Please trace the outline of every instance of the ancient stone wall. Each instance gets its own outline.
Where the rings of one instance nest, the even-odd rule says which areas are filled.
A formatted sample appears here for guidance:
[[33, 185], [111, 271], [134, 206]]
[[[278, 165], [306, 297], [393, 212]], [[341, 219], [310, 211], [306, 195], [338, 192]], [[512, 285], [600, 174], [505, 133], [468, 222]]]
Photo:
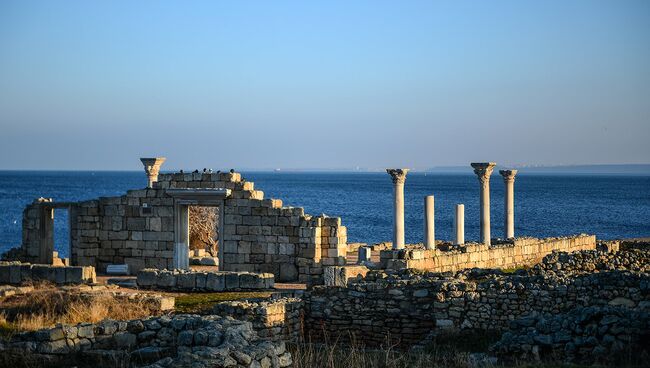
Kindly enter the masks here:
[[522, 319], [512, 322], [510, 328], [491, 349], [503, 362], [512, 362], [530, 360], [559, 360], [582, 364], [603, 364], [607, 366], [617, 366], [616, 362], [637, 361], [642, 365], [647, 364], [650, 351], [650, 310], [635, 310], [621, 306], [609, 306], [576, 307], [566, 314], [556, 315], [540, 315]]
[[[345, 264], [347, 233], [339, 218], [305, 216], [303, 208], [283, 207], [281, 200], [265, 199], [262, 191], [254, 190], [254, 183], [243, 180], [239, 173], [177, 173], [173, 174], [160, 174], [152, 189], [129, 190], [125, 195], [117, 197], [102, 197], [98, 199], [76, 203], [73, 215], [71, 260], [74, 265], [93, 265], [103, 272], [108, 264], [127, 264], [133, 273], [145, 268], [174, 269], [175, 199], [166, 192], [171, 189], [228, 189], [230, 193], [223, 201], [223, 227], [220, 231], [220, 266], [222, 270], [273, 273], [279, 281], [298, 281], [311, 284], [322, 282], [323, 266]], [[23, 249], [31, 254], [44, 247], [38, 242], [44, 238], [39, 223], [41, 214], [38, 204], [25, 209], [23, 232]]]
[[43, 265], [39, 264], [35, 265], [17, 262], [0, 262], [0, 285], [16, 285], [40, 281], [47, 281], [58, 285], [69, 284], [96, 283], [96, 276], [94, 267], [88, 266], [59, 266]]
[[196, 271], [174, 270], [145, 269], [138, 272], [137, 277], [137, 283], [138, 287], [149, 289], [183, 291], [187, 292], [196, 291], [227, 291], [250, 290], [267, 290], [273, 288], [274, 284], [274, 279], [273, 274], [267, 273], [257, 273], [228, 271], [210, 272]]
[[650, 301], [650, 285], [648, 271], [647, 254], [640, 252], [621, 257], [595, 251], [585, 252], [590, 254], [574, 264], [617, 264], [616, 270], [603, 269], [599, 273], [596, 266], [586, 266], [587, 272], [577, 272], [573, 270], [551, 269], [558, 259], [550, 256], [542, 266], [508, 275], [498, 270], [467, 270], [451, 275], [412, 270], [392, 271], [370, 271], [363, 280], [348, 281], [348, 287], [333, 287], [317, 286], [305, 293], [305, 325], [312, 338], [323, 339], [326, 334], [331, 338], [349, 339], [351, 334], [370, 344], [381, 344], [386, 342], [387, 337], [395, 341], [414, 343], [420, 341], [430, 330], [438, 328], [476, 328], [484, 330], [504, 330], [512, 320], [536, 313], [560, 314], [578, 306], [617, 304], [635, 308], [647, 308]]
[[281, 299], [258, 301], [236, 301], [222, 302], [215, 305], [213, 309], [213, 314], [224, 316], [231, 316], [237, 319], [251, 322], [253, 327], [260, 337], [276, 341], [300, 341], [303, 336], [304, 303], [300, 298], [282, 298]]
[[470, 268], [514, 268], [536, 264], [545, 256], [554, 251], [571, 252], [575, 251], [596, 249], [596, 238], [592, 235], [580, 235], [573, 237], [551, 238], [542, 239], [530, 238], [517, 238], [511, 241], [489, 245], [474, 243], [469, 243], [458, 246], [448, 244], [440, 245], [435, 249], [430, 250], [422, 249], [384, 250], [380, 251], [381, 268], [400, 269], [412, 268], [438, 272], [455, 271]]
[[70, 326], [66, 325], [38, 331], [18, 334], [7, 342], [0, 342], [0, 366], [27, 366], [50, 367], [73, 366], [96, 367], [123, 367], [156, 363], [160, 366], [225, 367], [271, 367], [286, 367], [292, 364], [291, 354], [286, 349], [284, 343], [259, 340], [250, 323], [217, 316], [178, 315], [171, 317], [166, 316], [127, 321], [106, 320], [96, 324], [86, 323]]

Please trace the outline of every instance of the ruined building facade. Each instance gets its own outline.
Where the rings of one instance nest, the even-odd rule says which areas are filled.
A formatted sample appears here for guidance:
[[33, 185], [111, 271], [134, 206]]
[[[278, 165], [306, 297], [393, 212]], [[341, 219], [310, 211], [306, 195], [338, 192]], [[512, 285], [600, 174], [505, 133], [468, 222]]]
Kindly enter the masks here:
[[62, 207], [69, 209], [71, 264], [95, 266], [100, 273], [110, 264], [127, 264], [132, 274], [143, 268], [189, 268], [189, 223], [188, 206], [212, 206], [218, 208], [219, 258], [221, 270], [230, 270], [273, 273], [278, 281], [294, 281], [317, 284], [322, 277], [323, 266], [344, 265], [347, 246], [346, 228], [337, 217], [314, 217], [305, 214], [303, 208], [282, 206], [282, 200], [264, 198], [264, 192], [254, 189], [254, 183], [244, 180], [239, 173], [189, 173], [157, 174], [157, 178], [150, 180], [151, 188], [127, 191], [125, 195], [78, 202], [57, 203], [47, 199], [38, 199], [24, 209], [22, 257], [27, 262], [51, 264], [54, 245], [53, 236], [53, 209]]

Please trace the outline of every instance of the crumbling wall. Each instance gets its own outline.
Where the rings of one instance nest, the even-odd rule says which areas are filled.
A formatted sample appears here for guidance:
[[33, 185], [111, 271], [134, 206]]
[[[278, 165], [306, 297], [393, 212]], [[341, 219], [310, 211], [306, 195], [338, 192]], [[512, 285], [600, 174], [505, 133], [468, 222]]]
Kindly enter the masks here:
[[223, 217], [223, 227], [221, 235], [220, 269], [228, 271], [244, 271], [266, 273], [273, 273], [278, 281], [296, 281], [312, 284], [322, 283], [323, 266], [345, 264], [347, 233], [339, 218], [321, 217], [313, 217], [304, 213], [304, 209], [299, 207], [283, 207], [280, 199], [264, 199], [264, 192], [254, 189], [254, 183], [244, 180], [239, 173], [195, 173], [185, 174], [159, 174], [158, 182], [154, 183], [154, 188], [167, 189], [179, 189], [192, 188], [197, 189], [222, 188], [231, 190], [231, 195], [224, 200]]
[[411, 268], [439, 272], [456, 271], [469, 268], [514, 268], [533, 265], [541, 261], [543, 257], [555, 251], [571, 252], [575, 251], [596, 249], [596, 237], [592, 235], [580, 235], [572, 237], [548, 238], [544, 239], [530, 238], [517, 238], [511, 241], [489, 245], [472, 243], [456, 246], [449, 244], [431, 250], [421, 249], [387, 250], [380, 251], [380, 260], [382, 268], [399, 269]]
[[78, 206], [77, 224], [78, 230], [78, 241], [73, 242], [71, 262], [80, 265], [93, 265], [103, 272], [108, 264], [128, 264], [131, 272], [135, 272], [146, 267], [157, 268], [172, 268], [174, 252], [174, 225], [173, 216], [174, 200], [161, 190], [153, 189], [129, 190], [125, 195], [117, 197], [101, 197], [96, 200], [80, 202]]
[[229, 316], [241, 320], [251, 322], [253, 327], [260, 337], [274, 341], [301, 341], [303, 337], [304, 310], [303, 309], [304, 305], [302, 299], [298, 298], [280, 298], [280, 299], [257, 301], [232, 301], [217, 303], [212, 310], [214, 315]]
[[[370, 271], [363, 280], [349, 280], [347, 287], [333, 287], [317, 286], [305, 293], [305, 326], [313, 339], [335, 338], [348, 339], [353, 335], [372, 345], [384, 344], [387, 338], [406, 343], [415, 343], [421, 340], [433, 329], [458, 328], [473, 328], [485, 330], [505, 330], [512, 320], [536, 314], [560, 314], [580, 306], [603, 305], [621, 305], [631, 308], [650, 308], [650, 286], [648, 254], [639, 251], [608, 254], [597, 251], [583, 251], [573, 254], [551, 254], [540, 265], [528, 270], [521, 270], [512, 275], [496, 270], [466, 270], [452, 275], [412, 270], [388, 271]], [[564, 271], [557, 263], [572, 265]], [[564, 260], [558, 263], [558, 256]]]
[[[170, 189], [230, 189], [230, 194], [223, 202], [223, 227], [220, 231], [220, 269], [228, 271], [245, 271], [263, 273], [273, 273], [278, 281], [297, 281], [310, 284], [322, 283], [323, 266], [345, 265], [347, 233], [339, 218], [313, 217], [305, 214], [303, 208], [283, 207], [281, 200], [265, 199], [262, 191], [255, 190], [252, 182], [243, 180], [240, 173], [177, 173], [173, 174], [161, 174], [150, 189], [129, 190], [124, 196], [106, 197], [76, 203], [73, 218], [71, 260], [74, 265], [91, 265], [103, 272], [108, 264], [128, 264], [132, 274], [144, 268], [173, 269], [174, 263], [174, 222], [175, 200], [166, 191]], [[43, 213], [34, 205], [25, 209], [22, 248], [31, 253], [43, 248], [38, 242], [39, 220]]]
[[565, 314], [557, 315], [548, 314], [528, 317], [512, 322], [510, 328], [495, 345], [491, 349], [502, 361], [510, 363], [524, 360], [560, 360], [583, 364], [592, 364], [599, 363], [608, 366], [617, 366], [617, 362], [630, 361], [633, 356], [640, 364], [646, 364], [650, 353], [650, 312], [646, 310], [634, 310], [620, 305], [577, 307]]
[[233, 367], [237, 366], [278, 367], [289, 367], [292, 363], [291, 354], [286, 350], [284, 342], [271, 342], [260, 339], [253, 329], [251, 323], [217, 316], [177, 315], [125, 321], [106, 320], [96, 324], [86, 323], [71, 326], [67, 325], [14, 335], [8, 342], [0, 341], [0, 366], [60, 367], [65, 366], [103, 367], [126, 367], [159, 363], [155, 366], [184, 367]]
[[52, 215], [54, 210], [43, 205], [53, 202], [51, 199], [43, 198], [36, 199], [23, 210], [23, 215], [22, 226], [23, 230], [22, 235], [22, 246], [19, 253], [12, 258], [26, 262], [33, 263], [52, 264], [52, 252], [54, 251]]

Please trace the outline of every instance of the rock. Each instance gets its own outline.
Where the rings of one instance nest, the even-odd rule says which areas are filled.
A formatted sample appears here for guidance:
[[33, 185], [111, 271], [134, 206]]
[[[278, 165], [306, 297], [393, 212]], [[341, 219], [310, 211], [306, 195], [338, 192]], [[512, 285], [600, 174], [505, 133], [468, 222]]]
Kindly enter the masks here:
[[454, 324], [452, 320], [446, 319], [436, 319], [436, 328], [443, 329], [450, 329], [454, 328]]
[[137, 342], [137, 338], [136, 335], [128, 332], [119, 332], [114, 335], [115, 343], [118, 348], [130, 348], [135, 346]]
[[621, 297], [616, 297], [607, 304], [616, 306], [619, 305], [631, 308], [635, 308], [636, 304], [635, 302], [629, 299]]
[[219, 265], [218, 258], [214, 257], [202, 257], [199, 262], [201, 265], [210, 266], [217, 266]]
[[178, 335], [176, 340], [179, 345], [186, 346], [192, 346], [194, 338], [194, 331], [190, 330], [184, 330], [186, 331], [181, 331]]
[[155, 362], [163, 358], [168, 357], [173, 353], [172, 348], [168, 347], [162, 347], [149, 346], [135, 350], [131, 354], [131, 360], [136, 363], [145, 364]]

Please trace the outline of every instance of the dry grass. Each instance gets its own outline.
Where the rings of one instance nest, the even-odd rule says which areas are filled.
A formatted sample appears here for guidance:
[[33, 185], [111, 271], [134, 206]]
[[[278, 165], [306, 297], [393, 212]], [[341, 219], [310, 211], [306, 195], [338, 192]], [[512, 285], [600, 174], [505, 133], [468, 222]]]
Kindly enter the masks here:
[[112, 294], [99, 292], [90, 294], [71, 291], [63, 291], [52, 287], [42, 286], [32, 292], [24, 295], [13, 295], [0, 300], [0, 329], [4, 335], [22, 331], [30, 331], [53, 326], [58, 323], [73, 324], [84, 322], [96, 322], [106, 319], [126, 320], [140, 318], [159, 313], [153, 306], [143, 300], [127, 300], [123, 298], [117, 299]]
[[[407, 351], [389, 338], [379, 347], [369, 348], [364, 345], [362, 338], [351, 336], [343, 342], [329, 340], [325, 343], [318, 344], [308, 343], [295, 344], [290, 347], [294, 361], [293, 368], [310, 368], [314, 367], [333, 368], [398, 368], [465, 367], [476, 366], [471, 362], [470, 354], [486, 352], [489, 341], [495, 340], [493, 336], [475, 334], [460, 336], [446, 336], [442, 339], [436, 339], [423, 349]], [[491, 367], [489, 363], [483, 367]]]

